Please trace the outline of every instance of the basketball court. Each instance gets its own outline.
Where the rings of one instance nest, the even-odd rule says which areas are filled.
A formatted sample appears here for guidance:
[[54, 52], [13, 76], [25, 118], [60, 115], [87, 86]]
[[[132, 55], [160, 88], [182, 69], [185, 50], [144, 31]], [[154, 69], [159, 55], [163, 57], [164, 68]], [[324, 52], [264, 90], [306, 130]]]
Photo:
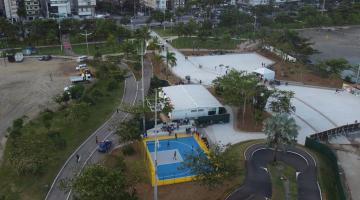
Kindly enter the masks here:
[[[164, 136], [160, 137], [157, 141], [157, 164], [158, 162], [157, 171], [158, 185], [163, 185], [184, 182], [193, 180], [194, 175], [191, 171], [191, 169], [187, 167], [183, 164], [189, 155], [198, 155], [207, 152], [207, 149], [205, 145], [198, 136], [194, 135], [194, 136], [183, 134], [178, 134], [177, 139], [173, 136]], [[143, 141], [146, 147], [148, 162], [149, 162], [153, 185], [154, 184], [155, 158], [155, 138], [150, 138]]]

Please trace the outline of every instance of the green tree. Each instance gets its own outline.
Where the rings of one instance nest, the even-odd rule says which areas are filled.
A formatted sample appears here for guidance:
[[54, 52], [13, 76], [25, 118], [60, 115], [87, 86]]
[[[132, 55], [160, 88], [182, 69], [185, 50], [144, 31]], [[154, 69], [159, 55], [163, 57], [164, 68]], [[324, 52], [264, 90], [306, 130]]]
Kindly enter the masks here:
[[290, 114], [291, 112], [295, 112], [295, 106], [292, 105], [291, 100], [293, 97], [294, 99], [294, 93], [293, 91], [275, 90], [271, 96], [271, 100], [269, 104], [269, 107], [272, 112], [277, 113], [285, 113]]
[[110, 47], [111, 47], [112, 51], [115, 51], [117, 44], [117, 42], [115, 36], [111, 34], [110, 33], [106, 40], [106, 45]]
[[350, 68], [350, 65], [347, 60], [346, 60], [342, 58], [338, 59], [330, 59], [322, 61], [321, 62], [317, 64], [317, 66], [319, 69], [321, 71], [330, 75], [333, 75], [340, 76], [340, 73], [344, 70]]
[[216, 91], [224, 100], [226, 104], [239, 107], [243, 106], [243, 122], [244, 122], [246, 110], [246, 105], [253, 100], [256, 93], [256, 86], [258, 81], [254, 75], [248, 74], [244, 71], [239, 72], [235, 70], [232, 70], [224, 76], [220, 77], [214, 80], [213, 84], [214, 83]]
[[140, 134], [141, 136], [140, 123], [139, 118], [135, 118], [130, 120], [125, 123], [121, 123], [119, 127], [116, 132], [117, 135], [119, 135], [120, 139], [121, 142], [125, 142], [137, 140], [141, 139]]
[[234, 151], [225, 151], [225, 148], [217, 144], [212, 148], [211, 148], [208, 154], [203, 153], [200, 151], [193, 151], [196, 153], [188, 154], [182, 164], [181, 168], [190, 168], [191, 172], [195, 174], [196, 180], [198, 180], [203, 184], [211, 188], [222, 185], [223, 182], [230, 179], [239, 174], [239, 168], [238, 166], [239, 158]]
[[298, 131], [299, 127], [296, 124], [295, 120], [289, 115], [285, 113], [280, 113], [282, 114], [277, 114], [265, 120], [264, 125], [263, 131], [267, 137], [267, 142], [269, 146], [270, 147], [274, 148], [274, 154], [273, 161], [276, 162], [277, 158], [276, 159], [277, 151], [280, 149], [285, 149], [286, 146], [294, 144], [298, 135]]
[[104, 167], [100, 165], [92, 165], [85, 168], [83, 172], [78, 176], [72, 180], [70, 180], [68, 184], [67, 182], [65, 187], [73, 190], [77, 198], [83, 200], [107, 200], [112, 199], [131, 200], [135, 200], [137, 199], [136, 195], [129, 192], [132, 186], [128, 184], [127, 180], [125, 176], [124, 171], [120, 170], [112, 170], [108, 168]]
[[177, 59], [174, 52], [171, 52], [167, 50], [165, 58], [166, 62], [166, 76], [168, 76], [168, 68], [170, 67], [174, 67], [176, 65]]

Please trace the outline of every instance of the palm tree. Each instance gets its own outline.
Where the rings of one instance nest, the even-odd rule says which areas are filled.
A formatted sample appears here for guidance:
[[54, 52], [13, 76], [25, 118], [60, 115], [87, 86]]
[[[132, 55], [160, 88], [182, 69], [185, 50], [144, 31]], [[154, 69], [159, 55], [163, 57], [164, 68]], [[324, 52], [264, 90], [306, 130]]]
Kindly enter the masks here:
[[279, 148], [282, 148], [288, 145], [290, 145], [294, 144], [298, 135], [298, 131], [299, 127], [296, 124], [295, 120], [289, 115], [285, 113], [280, 113], [282, 114], [277, 114], [269, 118], [264, 122], [264, 126], [263, 130], [264, 132], [267, 136], [267, 142], [269, 146], [274, 148], [274, 156], [273, 161], [276, 162], [276, 155]]
[[173, 67], [176, 65], [177, 59], [174, 52], [170, 52], [167, 50], [165, 58], [166, 60], [166, 66], [167, 64], [166, 68], [167, 66], [166, 71], [166, 75], [168, 78], [168, 72], [169, 64], [172, 68]]

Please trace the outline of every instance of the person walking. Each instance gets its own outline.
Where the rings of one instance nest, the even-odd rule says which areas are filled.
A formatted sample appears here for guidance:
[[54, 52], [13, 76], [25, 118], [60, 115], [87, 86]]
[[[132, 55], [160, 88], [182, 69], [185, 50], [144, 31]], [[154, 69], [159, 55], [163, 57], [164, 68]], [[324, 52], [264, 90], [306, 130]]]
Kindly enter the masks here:
[[96, 140], [96, 144], [98, 144], [98, 136], [96, 134], [95, 142]]
[[174, 153], [173, 160], [177, 160], [176, 156], [177, 154], [177, 152], [175, 150]]
[[76, 162], [79, 163], [80, 159], [80, 157], [77, 153], [76, 155]]
[[177, 133], [175, 133], [175, 138], [177, 141]]

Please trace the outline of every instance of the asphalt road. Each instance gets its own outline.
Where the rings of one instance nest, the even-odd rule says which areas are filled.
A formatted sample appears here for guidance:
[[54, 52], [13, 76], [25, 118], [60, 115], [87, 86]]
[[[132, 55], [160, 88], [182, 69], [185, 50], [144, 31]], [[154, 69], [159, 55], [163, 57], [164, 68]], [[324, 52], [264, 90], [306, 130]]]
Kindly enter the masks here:
[[[63, 166], [54, 180], [52, 185], [45, 199], [48, 200], [65, 200], [72, 199], [71, 191], [65, 191], [60, 188], [59, 187], [61, 180], [66, 179], [72, 178], [80, 173], [86, 165], [91, 163], [95, 163], [99, 161], [103, 158], [105, 154], [98, 153], [96, 150], [97, 149], [96, 138], [97, 136], [99, 141], [110, 138], [114, 143], [113, 147], [118, 144], [118, 138], [113, 134], [120, 122], [124, 122], [130, 117], [128, 113], [120, 112], [122, 111], [117, 112], [115, 111], [108, 121], [107, 121], [100, 127], [80, 145], [68, 159]], [[141, 99], [141, 81], [136, 81], [134, 75], [131, 73], [129, 73], [125, 81], [124, 92], [121, 103], [134, 104]], [[151, 66], [150, 62], [144, 62], [144, 77], [145, 95], [149, 88], [151, 75], [152, 75]], [[76, 160], [76, 155], [80, 155], [80, 160], [78, 163]]]
[[[257, 144], [248, 148], [245, 153], [247, 172], [244, 184], [228, 196], [226, 200], [253, 200], [271, 198], [272, 194], [272, 189], [271, 180], [267, 170], [267, 164], [272, 162], [274, 150], [266, 148], [265, 144]], [[297, 148], [290, 147], [286, 152], [278, 152], [277, 156], [277, 160], [285, 163], [295, 168], [297, 173], [298, 200], [321, 200], [321, 195], [319, 186], [317, 181], [316, 166], [315, 160], [306, 152]]]

